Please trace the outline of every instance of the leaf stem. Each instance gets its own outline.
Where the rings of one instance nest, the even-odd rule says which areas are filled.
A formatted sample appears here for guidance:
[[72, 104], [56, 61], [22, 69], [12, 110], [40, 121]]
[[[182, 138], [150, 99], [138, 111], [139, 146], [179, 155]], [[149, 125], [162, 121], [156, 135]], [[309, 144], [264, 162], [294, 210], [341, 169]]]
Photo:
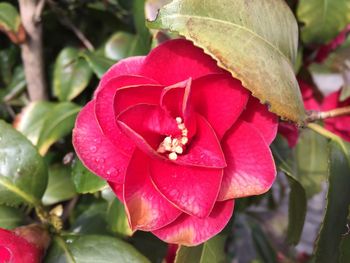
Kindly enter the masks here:
[[310, 122], [327, 119], [346, 115], [350, 115], [350, 106], [344, 106], [346, 107], [342, 107], [334, 109], [327, 111], [322, 112], [316, 111], [310, 111], [308, 114], [307, 121]]

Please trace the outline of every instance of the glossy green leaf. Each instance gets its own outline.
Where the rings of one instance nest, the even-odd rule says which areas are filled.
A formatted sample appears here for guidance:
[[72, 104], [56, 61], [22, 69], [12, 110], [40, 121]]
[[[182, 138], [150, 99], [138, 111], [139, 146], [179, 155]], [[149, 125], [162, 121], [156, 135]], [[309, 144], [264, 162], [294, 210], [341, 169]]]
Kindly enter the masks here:
[[45, 115], [53, 108], [55, 104], [50, 102], [44, 101], [37, 101], [29, 104], [29, 105], [22, 109], [22, 111], [17, 117], [14, 126], [18, 130], [23, 134], [35, 145], [37, 145], [39, 138], [41, 132], [45, 121]]
[[26, 83], [24, 71], [23, 66], [17, 66], [14, 70], [11, 80], [11, 81], [7, 87], [6, 88], [8, 92], [7, 93], [5, 97], [4, 95], [4, 101], [10, 101], [18, 96], [25, 91]]
[[0, 29], [2, 28], [7, 31], [18, 32], [19, 28], [21, 22], [20, 17], [16, 8], [12, 5], [8, 3], [4, 2], [0, 3]]
[[132, 231], [129, 225], [127, 216], [125, 212], [124, 206], [117, 198], [113, 198], [115, 199], [109, 204], [107, 212], [107, 219], [109, 227], [111, 231], [118, 234], [122, 236], [130, 236], [132, 235]]
[[225, 236], [217, 235], [203, 244], [199, 245], [195, 247], [189, 247], [181, 246], [178, 251], [176, 256], [175, 263], [185, 263], [189, 262], [196, 263], [220, 263], [225, 262], [225, 253], [224, 251], [226, 238]]
[[3, 121], [0, 121], [0, 204], [18, 205], [24, 203], [32, 205], [38, 205], [47, 185], [47, 168], [42, 158], [38, 153], [34, 146], [20, 133], [11, 126]]
[[340, 248], [340, 258], [339, 262], [342, 263], [346, 263], [350, 262], [350, 235], [348, 234], [342, 238]]
[[25, 217], [23, 213], [17, 209], [15, 208], [2, 205], [0, 205], [0, 228], [8, 229], [12, 229], [21, 225], [24, 223], [24, 219]]
[[344, 142], [340, 144], [335, 141], [330, 142], [329, 173], [329, 187], [327, 197], [326, 213], [321, 227], [318, 239], [316, 243], [315, 252], [315, 261], [318, 263], [338, 262], [339, 258], [339, 248], [341, 240], [343, 234], [347, 232], [347, 219], [350, 200], [350, 190], [349, 192], [350, 178], [349, 174], [350, 168], [350, 144]]
[[280, 136], [278, 136], [271, 146], [276, 162], [278, 168], [284, 172], [287, 177], [289, 183], [290, 191], [289, 195], [288, 220], [287, 239], [288, 243], [295, 245], [299, 242], [302, 232], [304, 226], [307, 208], [307, 197], [306, 192], [303, 186], [299, 180], [295, 177], [296, 169], [294, 161], [294, 155], [293, 149], [290, 149], [286, 140]]
[[42, 199], [44, 205], [50, 205], [67, 200], [73, 198], [76, 194], [75, 188], [72, 180], [70, 167], [65, 166], [58, 164], [49, 167], [49, 174], [48, 185], [46, 190]]
[[108, 227], [107, 222], [107, 217], [106, 219], [108, 205], [106, 201], [100, 200], [95, 200], [90, 202], [86, 209], [77, 217], [72, 224], [71, 227], [72, 232], [82, 234], [110, 234], [107, 228]]
[[113, 34], [106, 43], [104, 48], [105, 56], [110, 59], [115, 60], [119, 60], [127, 57], [134, 54], [131, 54], [135, 46], [135, 42], [136, 36], [126, 32], [116, 32], [118, 33]]
[[92, 76], [92, 71], [89, 66], [85, 60], [79, 57], [80, 51], [74, 48], [69, 47], [63, 49], [58, 56], [56, 60], [54, 68], [53, 81], [54, 94], [61, 101], [70, 101], [80, 94], [87, 86]]
[[300, 0], [297, 10], [297, 14], [298, 18], [304, 25], [301, 32], [302, 40], [306, 43], [318, 43], [322, 44], [328, 42], [336, 36], [340, 31], [344, 29], [346, 25], [350, 23], [350, 2], [347, 0]]
[[97, 53], [89, 52], [83, 52], [79, 54], [82, 57], [87, 61], [90, 67], [97, 76], [99, 78], [101, 78], [106, 71], [116, 62]]
[[272, 246], [270, 242], [263, 231], [260, 227], [259, 225], [254, 223], [251, 227], [252, 231], [252, 235], [256, 250], [258, 254], [262, 261], [262, 262], [277, 263], [277, 256], [276, 252]]
[[107, 185], [106, 181], [91, 172], [86, 168], [84, 166], [78, 158], [74, 162], [72, 170], [72, 176], [75, 187], [77, 192], [80, 193], [94, 193], [100, 190], [106, 186]]
[[43, 124], [43, 128], [40, 133], [39, 138], [37, 145], [40, 153], [44, 155], [52, 144], [63, 137], [69, 134], [72, 130], [74, 126], [75, 120], [76, 117], [81, 108], [77, 105], [73, 103], [67, 102], [63, 102], [57, 104], [46, 114], [44, 123]]
[[289, 174], [287, 174], [288, 181], [290, 186], [289, 200], [288, 215], [288, 222], [287, 239], [288, 243], [295, 245], [299, 243], [304, 225], [306, 215], [307, 207], [307, 199], [305, 190], [301, 184], [296, 178]]
[[162, 8], [156, 20], [149, 23], [149, 27], [166, 29], [176, 32], [193, 42], [216, 60], [220, 66], [230, 71], [233, 76], [241, 80], [243, 86], [250, 90], [254, 96], [259, 98], [261, 102], [269, 104], [271, 111], [287, 119], [300, 123], [305, 120], [305, 113], [297, 81], [295, 77], [293, 66], [297, 56], [298, 30], [295, 18], [286, 3], [282, 0], [272, 0], [268, 1], [254, 0], [249, 1], [241, 0], [234, 1], [226, 0], [203, 1], [199, 0], [175, 0]]
[[308, 197], [310, 197], [317, 193], [321, 191], [322, 185], [326, 180], [328, 172], [328, 151], [327, 140], [321, 136], [310, 130], [305, 129], [301, 132], [298, 143], [295, 150], [296, 162], [297, 168], [295, 172], [295, 176], [300, 182], [304, 188]]
[[6, 86], [7, 85], [9, 84], [12, 78], [12, 71], [15, 64], [17, 55], [18, 55], [18, 51], [17, 47], [13, 45], [6, 49], [4, 49], [0, 50], [0, 80], [2, 80]]
[[136, 37], [135, 41], [134, 46], [132, 49], [131, 55], [135, 56], [138, 55], [146, 55], [149, 51], [151, 47], [151, 39], [152, 41], [151, 35], [148, 28], [146, 26], [145, 21], [145, 0], [134, 0], [133, 3], [134, 22], [136, 30]]
[[55, 237], [54, 247], [51, 248], [45, 261], [47, 263], [58, 263], [62, 262], [77, 263], [109, 263], [113, 262], [124, 263], [149, 263], [149, 261], [134, 248], [129, 244], [116, 238], [99, 235], [87, 235], [85, 236], [67, 236], [63, 238], [59, 237]]

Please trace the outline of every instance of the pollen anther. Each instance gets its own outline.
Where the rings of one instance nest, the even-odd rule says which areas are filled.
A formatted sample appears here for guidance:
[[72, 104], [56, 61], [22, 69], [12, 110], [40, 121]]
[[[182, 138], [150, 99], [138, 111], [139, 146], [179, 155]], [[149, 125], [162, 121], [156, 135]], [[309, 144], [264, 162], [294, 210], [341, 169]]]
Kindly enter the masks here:
[[164, 138], [163, 142], [161, 142], [157, 150], [158, 153], [168, 153], [168, 157], [169, 159], [174, 161], [178, 158], [178, 154], [182, 154], [184, 152], [184, 148], [187, 143], [188, 143], [188, 139], [187, 134], [188, 136], [188, 131], [181, 117], [176, 117], [175, 119], [179, 129], [181, 132], [181, 136], [174, 138], [171, 137], [173, 136], [168, 136]]

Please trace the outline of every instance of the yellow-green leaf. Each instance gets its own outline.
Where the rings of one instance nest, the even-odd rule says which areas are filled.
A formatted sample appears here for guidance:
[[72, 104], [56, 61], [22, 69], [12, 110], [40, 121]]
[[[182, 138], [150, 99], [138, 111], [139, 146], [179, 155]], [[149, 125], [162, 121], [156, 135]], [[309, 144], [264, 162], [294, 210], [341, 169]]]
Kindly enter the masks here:
[[270, 110], [284, 118], [301, 124], [305, 118], [305, 113], [297, 81], [294, 74], [293, 65], [296, 59], [298, 39], [298, 27], [294, 16], [285, 2], [281, 0], [252, 0], [248, 1], [242, 0], [214, 0], [210, 1], [192, 0], [175, 0], [162, 8], [156, 20], [149, 23], [149, 27], [165, 29], [176, 32], [190, 40], [196, 45], [204, 49], [204, 51], [218, 61], [218, 65], [230, 71], [232, 75], [242, 81], [244, 87], [250, 90], [254, 96], [259, 98], [262, 103], [270, 104]]

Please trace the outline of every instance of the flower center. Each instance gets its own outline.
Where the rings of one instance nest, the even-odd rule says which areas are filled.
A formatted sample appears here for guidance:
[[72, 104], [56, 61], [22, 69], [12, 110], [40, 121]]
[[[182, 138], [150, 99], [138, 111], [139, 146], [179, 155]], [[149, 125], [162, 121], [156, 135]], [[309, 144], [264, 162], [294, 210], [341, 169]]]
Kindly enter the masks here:
[[183, 122], [182, 118], [180, 117], [176, 117], [176, 121], [178, 125], [178, 127], [181, 132], [181, 136], [180, 136], [173, 138], [172, 136], [168, 136], [164, 138], [164, 139], [160, 144], [157, 150], [158, 153], [166, 153], [169, 159], [172, 160], [176, 160], [179, 154], [183, 154], [185, 146], [188, 142], [188, 130]]

